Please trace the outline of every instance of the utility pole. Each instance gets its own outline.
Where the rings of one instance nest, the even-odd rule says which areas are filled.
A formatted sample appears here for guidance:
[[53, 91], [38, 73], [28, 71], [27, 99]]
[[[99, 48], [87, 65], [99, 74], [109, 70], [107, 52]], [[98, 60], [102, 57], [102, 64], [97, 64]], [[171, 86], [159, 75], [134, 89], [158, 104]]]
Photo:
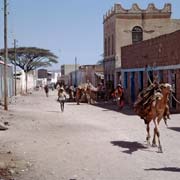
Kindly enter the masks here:
[[16, 76], [16, 45], [17, 41], [18, 40], [14, 39], [14, 68], [15, 82], [14, 80], [15, 84], [15, 97], [17, 94], [17, 88], [16, 85], [17, 87]]
[[75, 57], [75, 84], [77, 87], [77, 57]]
[[8, 110], [8, 96], [7, 81], [7, 61], [8, 55], [7, 40], [7, 0], [4, 0], [4, 110]]

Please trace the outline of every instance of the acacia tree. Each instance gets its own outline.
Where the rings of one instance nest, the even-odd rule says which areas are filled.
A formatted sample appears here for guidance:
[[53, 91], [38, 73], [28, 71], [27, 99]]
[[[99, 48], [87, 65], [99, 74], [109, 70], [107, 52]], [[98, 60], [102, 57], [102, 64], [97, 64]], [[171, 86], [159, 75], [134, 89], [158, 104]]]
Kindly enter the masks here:
[[[27, 76], [28, 72], [36, 69], [40, 67], [45, 67], [50, 66], [54, 63], [58, 63], [57, 59], [58, 57], [49, 50], [35, 47], [19, 47], [17, 48], [16, 49], [16, 60], [15, 57], [15, 49], [13, 48], [9, 48], [8, 51], [8, 56], [11, 63], [19, 67], [25, 72], [26, 80], [26, 93], [27, 91]], [[1, 49], [0, 51], [0, 55], [3, 56], [4, 54], [4, 49]]]

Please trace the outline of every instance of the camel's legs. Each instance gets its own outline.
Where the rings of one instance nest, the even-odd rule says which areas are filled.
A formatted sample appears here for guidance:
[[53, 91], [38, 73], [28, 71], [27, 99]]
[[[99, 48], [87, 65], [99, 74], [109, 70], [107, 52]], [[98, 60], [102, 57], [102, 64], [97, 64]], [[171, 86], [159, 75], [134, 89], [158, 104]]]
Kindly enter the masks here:
[[146, 126], [147, 134], [146, 140], [148, 144], [149, 146], [150, 144], [150, 130], [149, 123], [147, 123], [147, 128]]
[[[157, 122], [156, 121], [155, 119], [153, 120], [155, 125], [155, 132], [158, 138], [158, 145], [160, 146], [158, 148], [159, 148], [159, 152], [161, 152], [162, 153], [163, 151], [162, 151], [162, 147], [160, 142], [160, 133], [158, 129], [158, 125], [160, 121], [160, 118], [157, 119]], [[158, 122], [158, 123], [157, 122]]]
[[153, 147], [157, 147], [156, 141], [156, 137], [157, 131], [156, 133], [156, 128], [154, 128], [154, 132], [152, 144]]

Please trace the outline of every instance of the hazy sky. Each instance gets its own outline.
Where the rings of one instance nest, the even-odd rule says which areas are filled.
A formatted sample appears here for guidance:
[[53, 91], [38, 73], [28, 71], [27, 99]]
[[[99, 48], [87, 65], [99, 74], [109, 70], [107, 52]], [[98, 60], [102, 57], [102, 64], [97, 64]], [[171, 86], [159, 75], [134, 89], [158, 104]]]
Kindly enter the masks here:
[[[79, 64], [94, 64], [100, 59], [103, 52], [103, 15], [116, 3], [120, 3], [125, 8], [129, 9], [133, 3], [138, 3], [140, 8], [144, 9], [147, 8], [148, 3], [155, 3], [157, 8], [163, 8], [164, 3], [172, 3], [172, 18], [180, 18], [180, 0], [171, 0], [167, 1], [163, 0], [123, 0], [119, 1], [111, 0], [9, 0], [8, 32], [9, 36], [8, 37], [9, 41], [8, 46], [12, 48], [12, 42], [15, 37], [18, 41], [18, 46], [36, 46], [36, 47], [49, 49], [59, 57], [59, 63], [55, 68], [59, 68], [60, 64], [70, 64], [74, 63], [75, 55]], [[0, 17], [0, 30], [1, 34], [0, 39], [0, 48], [3, 48], [3, 0], [1, 0], [0, 3], [1, 10]]]

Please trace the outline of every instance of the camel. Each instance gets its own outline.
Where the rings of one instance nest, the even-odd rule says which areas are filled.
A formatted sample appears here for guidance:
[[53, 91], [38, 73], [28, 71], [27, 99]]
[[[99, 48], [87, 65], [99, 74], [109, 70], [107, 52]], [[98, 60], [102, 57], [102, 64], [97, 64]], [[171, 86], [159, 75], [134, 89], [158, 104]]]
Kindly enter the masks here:
[[94, 104], [97, 100], [97, 90], [98, 92], [97, 88], [96, 88], [92, 85], [91, 84], [87, 86], [86, 91], [86, 97], [89, 105], [90, 104]]
[[76, 96], [76, 101], [78, 105], [80, 101], [85, 102], [89, 103], [87, 104], [91, 104], [95, 103], [95, 102], [97, 99], [97, 88], [96, 88], [90, 83], [86, 83], [79, 85], [77, 89]]
[[[153, 121], [155, 126], [154, 129], [154, 133], [153, 137], [152, 146], [155, 147], [157, 146], [156, 141], [156, 135], [158, 139], [158, 146], [159, 152], [163, 153], [162, 146], [160, 140], [160, 133], [158, 127], [160, 122], [162, 118], [167, 119], [168, 116], [169, 118], [169, 105], [168, 107], [169, 96], [172, 90], [172, 88], [170, 84], [166, 83], [164, 84], [159, 84], [157, 89], [155, 86], [150, 87], [151, 91], [151, 96], [150, 96], [146, 99], [146, 104], [148, 101], [148, 106], [145, 108], [142, 107], [145, 103], [142, 103], [142, 99], [138, 98], [139, 99], [135, 102], [134, 109], [135, 107], [135, 112], [142, 118], [147, 126], [146, 128], [147, 132], [147, 136], [146, 139], [148, 143], [149, 145], [150, 143], [150, 122]], [[153, 91], [153, 96], [152, 94]]]
[[84, 89], [80, 87], [77, 87], [76, 91], [76, 95], [75, 100], [76, 98], [77, 105], [80, 105], [80, 101], [84, 91]]

